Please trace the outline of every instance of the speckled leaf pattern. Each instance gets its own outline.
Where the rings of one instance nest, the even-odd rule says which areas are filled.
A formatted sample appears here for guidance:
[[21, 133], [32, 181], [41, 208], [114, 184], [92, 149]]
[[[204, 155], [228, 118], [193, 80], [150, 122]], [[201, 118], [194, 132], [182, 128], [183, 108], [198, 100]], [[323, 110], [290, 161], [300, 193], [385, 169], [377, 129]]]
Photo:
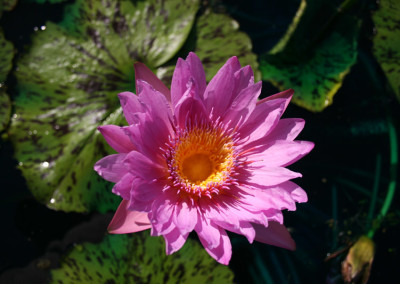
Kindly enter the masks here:
[[244, 33], [238, 31], [239, 27], [237, 22], [225, 15], [212, 13], [206, 13], [196, 21], [197, 37], [197, 42], [195, 51], [202, 61], [207, 71], [207, 82], [214, 76], [225, 61], [232, 56], [237, 56], [242, 66], [251, 65], [256, 75], [256, 79], [260, 79], [260, 75], [258, 72], [258, 67], [257, 58], [255, 54], [251, 52], [252, 46], [250, 38]]
[[[239, 31], [239, 26], [237, 22], [226, 15], [214, 13], [208, 11], [198, 16], [194, 25], [194, 29], [196, 32], [195, 36], [189, 38], [183, 49], [195, 52], [201, 60], [206, 72], [206, 78], [208, 82], [216, 74], [220, 67], [232, 56], [237, 56], [242, 66], [250, 65], [253, 69], [256, 81], [261, 80], [261, 75], [258, 69], [258, 64], [257, 57], [252, 51], [252, 44], [248, 35]], [[171, 65], [158, 68], [157, 76], [163, 80], [166, 84], [170, 83], [175, 65]]]
[[11, 11], [15, 6], [17, 4], [18, 0], [0, 0], [0, 17], [2, 16], [2, 12], [5, 11]]
[[5, 81], [9, 72], [12, 67], [12, 59], [14, 54], [14, 50], [12, 44], [8, 41], [5, 38], [2, 30], [0, 28], [0, 133], [6, 128], [10, 119], [11, 111], [11, 105], [9, 97], [6, 91]]
[[400, 99], [400, 64], [399, 66], [400, 58], [400, 2], [395, 0], [381, 0], [379, 3], [379, 9], [372, 15], [376, 30], [376, 34], [373, 40], [373, 52], [387, 77], [388, 80], [399, 101]]
[[61, 268], [52, 271], [52, 283], [64, 284], [71, 283], [170, 283], [233, 283], [233, 274], [229, 268], [215, 262], [198, 243], [189, 238], [181, 250], [169, 256], [165, 255], [165, 245], [162, 237], [149, 237], [149, 231], [127, 235], [107, 235], [100, 244], [86, 243], [75, 246], [69, 254], [65, 256], [61, 263]]
[[[38, 31], [33, 38], [31, 48], [17, 63], [18, 67], [16, 72], [18, 95], [15, 99], [15, 112], [9, 132], [10, 139], [14, 145], [16, 159], [31, 191], [37, 199], [52, 208], [67, 211], [85, 212], [95, 210], [102, 212], [116, 208], [119, 198], [111, 193], [111, 184], [102, 181], [93, 170], [93, 163], [108, 154], [113, 153], [96, 129], [101, 124], [122, 124], [123, 120], [117, 96], [121, 91], [134, 91], [133, 62], [139, 60], [154, 68], [171, 58], [183, 44], [191, 28], [198, 6], [198, 0], [174, 1], [112, 1], [78, 0], [75, 4], [69, 7], [61, 24], [47, 23], [45, 31]], [[173, 42], [169, 43], [168, 38], [174, 38]]]
[[[297, 28], [289, 33], [290, 38], [279, 42], [279, 48], [273, 48], [271, 52], [260, 57], [260, 68], [263, 80], [269, 81], [281, 90], [291, 88], [295, 90], [292, 102], [311, 111], [321, 111], [331, 104], [333, 97], [342, 84], [343, 79], [357, 59], [358, 23], [357, 18], [346, 15], [341, 15], [334, 21], [335, 29], [316, 29], [313, 20], [313, 14], [317, 14], [322, 5], [318, 0], [308, 1], [306, 6], [303, 1], [299, 8], [305, 15], [297, 13], [294, 20], [300, 22], [290, 26]], [[297, 48], [305, 46], [309, 48], [302, 50]], [[286, 44], [282, 47], [282, 41]]]

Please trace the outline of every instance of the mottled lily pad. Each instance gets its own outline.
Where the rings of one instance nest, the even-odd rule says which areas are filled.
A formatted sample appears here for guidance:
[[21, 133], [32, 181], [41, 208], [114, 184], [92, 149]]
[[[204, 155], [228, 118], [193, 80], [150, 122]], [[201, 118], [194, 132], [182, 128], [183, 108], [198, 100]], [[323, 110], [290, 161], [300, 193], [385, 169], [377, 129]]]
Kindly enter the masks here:
[[[191, 30], [199, 4], [197, 0], [175, 1], [78, 1], [68, 8], [63, 21], [59, 24], [47, 23], [45, 31], [38, 31], [27, 54], [19, 60], [17, 74], [19, 95], [15, 99], [15, 112], [10, 131], [10, 138], [14, 145], [16, 158], [20, 161], [20, 167], [30, 189], [38, 200], [57, 210], [84, 212], [95, 210], [102, 212], [115, 208], [120, 199], [111, 193], [112, 185], [101, 180], [93, 170], [93, 164], [102, 157], [113, 152], [96, 130], [97, 126], [104, 124], [124, 124], [116, 94], [123, 91], [134, 91], [133, 61], [142, 61], [151, 68], [169, 84], [177, 56], [186, 56], [189, 50], [198, 51], [201, 59], [205, 59], [207, 78], [211, 77], [229, 56], [238, 55], [242, 63], [256, 66], [256, 57], [251, 52], [250, 38], [238, 31], [238, 25], [227, 16], [205, 13], [197, 18], [195, 27]], [[218, 40], [227, 52], [223, 54], [213, 43]], [[212, 27], [220, 31], [212, 33]]]
[[[207, 11], [197, 17], [193, 30], [187, 41], [180, 52], [183, 57], [190, 51], [195, 52], [200, 58], [205, 69], [207, 81], [210, 81], [227, 59], [233, 56], [237, 56], [242, 66], [250, 65], [253, 69], [256, 81], [261, 80], [261, 75], [258, 69], [258, 64], [257, 57], [252, 51], [252, 44], [248, 35], [239, 30], [239, 24], [227, 15], [215, 13]], [[157, 69], [157, 76], [163, 80], [168, 85], [171, 81], [175, 62]]]
[[139, 60], [155, 68], [174, 56], [186, 39], [194, 21], [198, 6], [198, 0], [174, 1], [87, 1], [79, 0], [67, 9], [64, 22], [59, 25], [48, 22], [44, 31], [38, 31], [32, 39], [32, 45], [26, 54], [19, 60], [16, 75], [18, 81], [17, 88], [19, 93], [15, 100], [15, 111], [9, 133], [15, 150], [15, 156], [20, 162], [20, 167], [30, 189], [36, 198], [54, 209], [82, 212], [93, 210], [104, 211], [115, 208], [119, 198], [111, 194], [111, 185], [102, 181], [93, 171], [93, 164], [102, 157], [112, 152], [95, 129], [102, 124], [121, 124], [123, 121], [117, 95], [121, 91], [134, 91], [133, 61]]
[[5, 11], [11, 11], [15, 6], [17, 4], [18, 0], [0, 0], [0, 17], [2, 16], [2, 12]]
[[397, 97], [400, 101], [400, 24], [400, 2], [395, 0], [381, 0], [379, 3], [379, 8], [373, 15], [373, 20], [375, 24], [376, 34], [373, 40], [373, 52], [377, 60], [381, 66], [384, 72], [387, 77], [388, 81]]
[[198, 243], [189, 239], [181, 250], [168, 257], [165, 253], [165, 245], [162, 237], [149, 237], [148, 231], [129, 235], [107, 235], [100, 244], [86, 243], [75, 245], [71, 252], [61, 261], [61, 268], [52, 271], [52, 283], [159, 283], [233, 283], [233, 274], [228, 267], [217, 264]]
[[[260, 60], [260, 68], [263, 80], [269, 81], [281, 90], [292, 88], [296, 91], [292, 101], [300, 106], [312, 111], [321, 111], [332, 103], [332, 98], [342, 84], [343, 79], [355, 62], [357, 55], [358, 21], [354, 16], [325, 7], [328, 2], [312, 0], [307, 0], [305, 5], [304, 1], [300, 3], [299, 11], [285, 36], [271, 52], [262, 56]], [[344, 7], [339, 11], [343, 11]]]
[[11, 111], [11, 105], [9, 97], [6, 92], [5, 81], [9, 72], [12, 67], [12, 60], [14, 53], [13, 45], [8, 41], [4, 37], [3, 31], [0, 28], [0, 132], [4, 130], [7, 126], [10, 119]]

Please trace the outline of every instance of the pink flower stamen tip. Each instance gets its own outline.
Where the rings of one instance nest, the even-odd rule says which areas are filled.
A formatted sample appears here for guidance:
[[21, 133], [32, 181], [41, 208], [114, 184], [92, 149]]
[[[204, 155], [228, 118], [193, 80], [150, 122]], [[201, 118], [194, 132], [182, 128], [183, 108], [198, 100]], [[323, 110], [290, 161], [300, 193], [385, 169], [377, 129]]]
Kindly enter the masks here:
[[[99, 128], [105, 139], [118, 153], [105, 157], [96, 163], [95, 170], [105, 179], [115, 183], [112, 192], [124, 198], [107, 230], [113, 233], [129, 233], [151, 228], [154, 235], [163, 235], [168, 243], [174, 243], [177, 237], [171, 231], [177, 232], [184, 241], [189, 233], [195, 230], [207, 252], [220, 263], [228, 264], [231, 257], [231, 245], [225, 229], [252, 236], [258, 241], [294, 250], [294, 242], [286, 228], [277, 221], [277, 213], [290, 204], [307, 200], [306, 193], [290, 180], [300, 175], [285, 168], [311, 151], [313, 143], [294, 140], [302, 129], [304, 122], [298, 119], [280, 119], [291, 97], [283, 93], [258, 101], [262, 84], [253, 82], [253, 74], [250, 67], [241, 68], [236, 58], [230, 58], [207, 86], [204, 70], [198, 57], [192, 52], [186, 60], [180, 59], [173, 76], [170, 90], [143, 65], [136, 68], [136, 84], [139, 95], [127, 92], [120, 95], [123, 111], [130, 126], [125, 127], [111, 126]], [[185, 241], [173, 250], [179, 250]], [[215, 240], [220, 240], [219, 245], [215, 245]]]

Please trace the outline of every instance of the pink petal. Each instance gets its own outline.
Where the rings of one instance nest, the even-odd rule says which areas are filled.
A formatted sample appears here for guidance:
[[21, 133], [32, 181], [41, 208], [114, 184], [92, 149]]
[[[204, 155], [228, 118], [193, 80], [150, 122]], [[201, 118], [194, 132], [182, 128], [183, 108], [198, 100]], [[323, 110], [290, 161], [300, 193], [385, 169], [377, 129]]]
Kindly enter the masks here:
[[206, 77], [204, 69], [202, 64], [200, 60], [196, 54], [192, 52], [190, 52], [186, 59], [187, 64], [188, 63], [190, 71], [191, 76], [193, 77], [196, 83], [198, 90], [199, 96], [202, 97], [206, 88]]
[[249, 243], [252, 243], [255, 237], [255, 231], [252, 225], [248, 222], [244, 221], [240, 221], [240, 225], [239, 226], [235, 226], [227, 222], [216, 222], [216, 224], [225, 229], [235, 233], [243, 235], [248, 239]]
[[168, 140], [169, 135], [171, 134], [170, 131], [171, 125], [165, 125], [162, 119], [155, 117], [155, 122], [148, 113], [140, 116], [139, 117], [140, 120], [138, 124], [128, 126], [123, 128], [126, 134], [130, 139], [137, 151], [142, 153], [148, 157], [156, 163], [161, 165], [165, 165], [165, 158], [162, 156], [163, 152], [159, 149], [165, 147], [165, 144]]
[[109, 233], [115, 234], [119, 234], [132, 233], [144, 230], [151, 228], [151, 225], [147, 216], [147, 213], [127, 210], [128, 204], [129, 206], [129, 201], [123, 199], [117, 210], [114, 216], [107, 229]]
[[176, 124], [184, 129], [187, 125], [187, 122], [190, 121], [194, 122], [197, 121], [204, 121], [207, 117], [205, 107], [201, 98], [199, 97], [195, 83], [193, 80], [190, 80], [188, 84], [188, 88], [186, 92], [180, 99], [177, 103], [174, 110], [176, 119]]
[[207, 241], [201, 237], [199, 235], [199, 238], [206, 251], [208, 252], [210, 256], [212, 256], [215, 260], [224, 265], [228, 265], [231, 258], [232, 253], [232, 249], [231, 245], [230, 240], [225, 230], [221, 229], [219, 229], [219, 233], [221, 237], [220, 236], [219, 245], [216, 247], [210, 247]]
[[226, 125], [229, 121], [231, 127], [235, 127], [239, 122], [242, 124], [244, 123], [253, 111], [256, 106], [257, 99], [261, 92], [262, 82], [257, 83], [252, 85], [242, 90], [239, 94], [234, 100], [229, 108], [226, 112], [224, 116], [223, 121]]
[[[159, 92], [164, 95], [168, 102], [172, 101], [171, 100], [171, 95], [169, 89], [165, 86], [163, 82], [157, 78], [157, 76], [153, 74], [153, 73], [145, 64], [138, 62], [134, 64], [135, 72], [135, 78], [137, 83], [139, 81], [137, 80], [142, 80], [148, 83], [153, 86], [153, 88]], [[137, 93], [139, 93], [138, 90]]]
[[289, 250], [295, 250], [296, 246], [294, 241], [291, 237], [285, 226], [282, 225], [276, 222], [270, 222], [267, 228], [262, 225], [253, 224], [256, 234], [255, 240], [264, 243], [280, 247], [285, 248]]
[[[298, 135], [302, 130], [304, 127], [305, 122], [303, 119], [293, 118], [287, 118], [285, 119], [281, 119], [276, 126], [266, 138], [266, 139], [270, 141], [279, 140], [288, 140], [293, 141]], [[263, 144], [262, 140], [259, 142]]]
[[124, 160], [127, 156], [127, 154], [114, 154], [105, 157], [98, 161], [94, 166], [94, 170], [102, 177], [107, 180], [115, 183], [121, 180], [122, 177], [128, 172], [125, 166], [124, 165]]
[[172, 130], [170, 123], [172, 120], [172, 112], [169, 103], [163, 95], [146, 82], [141, 80], [136, 80], [136, 87], [138, 91], [139, 100], [145, 105], [146, 110], [154, 121], [158, 121], [158, 118], [162, 120], [165, 126], [169, 127], [169, 132], [173, 131]]
[[197, 212], [196, 208], [190, 207], [188, 206], [187, 202], [184, 202], [184, 201], [177, 204], [173, 215], [173, 221], [177, 228], [178, 227], [182, 235], [183, 234], [190, 233], [194, 228], [197, 223]]
[[248, 64], [247, 66], [246, 66], [235, 72], [234, 76], [235, 78], [235, 89], [237, 93], [239, 93], [244, 89], [254, 84], [254, 75], [252, 69]]
[[308, 198], [306, 193], [301, 187], [294, 183], [290, 181], [287, 181], [287, 182], [280, 184], [279, 187], [280, 188], [283, 190], [284, 190], [290, 194], [294, 201], [301, 203], [306, 202], [307, 202]]
[[130, 199], [131, 193], [132, 184], [133, 184], [135, 177], [128, 173], [122, 177], [120, 181], [115, 184], [112, 190], [113, 193], [120, 196], [124, 199]]
[[257, 105], [260, 105], [268, 101], [274, 100], [277, 99], [285, 99], [286, 101], [286, 103], [283, 111], [285, 111], [293, 95], [294, 91], [293, 89], [289, 89], [284, 91], [270, 96], [258, 101]]
[[311, 151], [314, 147], [314, 143], [306, 141], [293, 141], [277, 140], [274, 144], [267, 146], [261, 153], [250, 154], [247, 156], [249, 161], [252, 161], [252, 166], [257, 167], [261, 166], [270, 167], [284, 167], [293, 163], [303, 157]]
[[235, 85], [234, 73], [240, 69], [241, 67], [237, 57], [231, 57], [221, 68], [208, 84], [204, 93], [204, 98], [207, 111], [209, 114], [212, 110], [215, 118], [223, 115], [237, 94], [233, 93]]
[[[265, 215], [261, 211], [257, 211], [253, 206], [246, 206], [242, 201], [242, 196], [238, 200], [238, 196], [244, 195], [234, 192], [236, 191], [234, 186], [232, 186], [229, 193], [236, 197], [222, 196], [214, 200], [214, 204], [219, 204], [219, 207], [213, 206], [207, 208], [206, 202], [202, 201], [199, 201], [199, 208], [202, 208], [204, 217], [209, 220], [221, 222], [225, 222], [235, 227], [239, 227], [241, 221], [248, 222], [252, 222], [261, 223], [266, 225], [268, 224], [268, 220]], [[225, 206], [224, 202], [227, 204]]]
[[161, 166], [155, 163], [146, 156], [139, 152], [135, 151], [131, 151], [126, 157], [124, 161], [123, 165], [126, 170], [130, 171], [132, 175], [139, 177], [146, 181], [151, 181], [163, 177], [167, 174], [167, 170]]
[[106, 125], [98, 127], [98, 129], [104, 137], [108, 144], [116, 151], [120, 153], [127, 153], [135, 149], [135, 148], [130, 140], [130, 139], [126, 134], [122, 127], [114, 125]]
[[149, 214], [149, 218], [153, 226], [152, 235], [164, 235], [170, 233], [176, 227], [173, 221], [173, 217], [175, 208], [175, 204], [177, 203], [177, 199], [176, 195], [171, 197], [176, 199], [170, 199], [166, 196], [162, 195], [153, 202], [151, 209], [151, 214]]
[[195, 226], [195, 230], [198, 235], [206, 244], [207, 245], [202, 245], [211, 249], [218, 247], [220, 245], [221, 235], [221, 231], [217, 226], [213, 224], [209, 221], [201, 220], [201, 216], [197, 219], [199, 220]]
[[302, 176], [300, 173], [294, 172], [282, 167], [261, 167], [263, 168], [251, 169], [251, 173], [247, 175], [243, 174], [239, 176], [241, 183], [252, 185], [253, 183], [256, 187], [271, 186], [280, 184], [294, 178], [300, 177]]
[[124, 113], [124, 115], [129, 125], [138, 123], [137, 114], [138, 113], [140, 113], [144, 111], [144, 106], [139, 102], [138, 97], [134, 94], [130, 92], [125, 92], [118, 94], [119, 100], [120, 98], [120, 103]]
[[269, 133], [277, 124], [284, 110], [287, 101], [283, 99], [275, 99], [277, 100], [268, 101], [263, 104], [257, 105], [257, 106], [244, 124], [243, 124], [238, 131], [243, 140], [247, 141], [247, 143], [254, 141], [263, 137]]
[[175, 228], [175, 229], [170, 232], [170, 233], [163, 235], [166, 243], [166, 254], [169, 255], [179, 250], [185, 243], [188, 236], [188, 233], [182, 235], [179, 229]]
[[280, 184], [272, 187], [260, 189], [261, 188], [247, 188], [243, 186], [243, 190], [247, 191], [249, 194], [242, 197], [242, 201], [248, 204], [247, 208], [251, 209], [253, 211], [261, 211], [269, 209], [276, 209], [280, 210], [285, 209], [294, 210], [296, 209], [295, 202], [292, 197], [291, 194], [284, 189], [280, 188]]
[[173, 106], [176, 106], [179, 101], [180, 101], [182, 96], [187, 92], [189, 81], [193, 80], [196, 86], [196, 90], [200, 98], [202, 98], [206, 85], [205, 73], [201, 62], [198, 57], [194, 53], [190, 52], [186, 60], [179, 58], [176, 65], [172, 79], [171, 87], [172, 103]]
[[171, 101], [174, 108], [183, 95], [187, 90], [187, 85], [189, 81], [190, 75], [190, 68], [187, 62], [181, 58], [178, 58], [178, 59], [173, 75], [171, 85]]

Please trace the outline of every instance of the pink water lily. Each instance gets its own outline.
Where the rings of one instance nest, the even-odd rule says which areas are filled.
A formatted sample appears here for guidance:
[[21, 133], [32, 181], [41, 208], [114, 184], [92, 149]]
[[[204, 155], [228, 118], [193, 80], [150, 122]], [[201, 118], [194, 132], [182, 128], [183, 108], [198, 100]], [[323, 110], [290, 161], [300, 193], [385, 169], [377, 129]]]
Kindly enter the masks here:
[[204, 70], [199, 59], [194, 53], [190, 53], [186, 60], [179, 59], [174, 72], [170, 90], [142, 63], [135, 64], [136, 84], [137, 95], [127, 92], [119, 94], [123, 111], [129, 126], [104, 125], [99, 128], [105, 139], [118, 153], [104, 158], [97, 162], [94, 168], [104, 179], [116, 183], [112, 191], [123, 198], [108, 229], [110, 233], [131, 233], [151, 228], [151, 236], [164, 236], [166, 243], [166, 253], [171, 254], [183, 246], [190, 232], [195, 231], [207, 252], [220, 263], [228, 264], [232, 255], [231, 243], [225, 230], [244, 235], [250, 243], [254, 240], [289, 249], [295, 249], [295, 243], [283, 224], [282, 209], [295, 210], [295, 202], [307, 202], [306, 192], [290, 180], [302, 175], [285, 168], [311, 151], [314, 143], [294, 140], [303, 128], [303, 119], [281, 118], [293, 94], [292, 90], [285, 91], [258, 101], [261, 90], [261, 82], [254, 83], [253, 71], [249, 65], [242, 68], [236, 57], [231, 57], [207, 85]]

